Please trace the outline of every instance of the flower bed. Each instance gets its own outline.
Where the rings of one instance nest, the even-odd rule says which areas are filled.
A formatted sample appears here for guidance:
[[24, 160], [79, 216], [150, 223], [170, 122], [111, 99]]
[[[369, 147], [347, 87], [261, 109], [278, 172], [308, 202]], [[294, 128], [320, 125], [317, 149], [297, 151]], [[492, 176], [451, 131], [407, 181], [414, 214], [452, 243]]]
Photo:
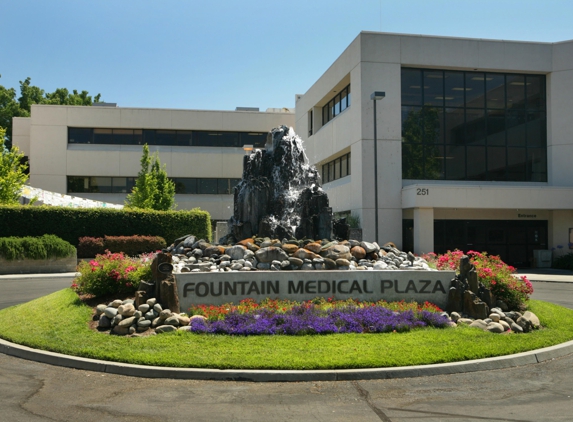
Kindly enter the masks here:
[[259, 304], [250, 299], [242, 300], [238, 306], [231, 304], [216, 306], [199, 305], [190, 309], [190, 314], [202, 315], [203, 318], [191, 318], [190, 332], [201, 333], [242, 335], [272, 335], [276, 334], [293, 335], [347, 333], [369, 333], [404, 332], [427, 326], [442, 328], [449, 326], [449, 318], [440, 314], [441, 310], [434, 305], [427, 302], [421, 306], [415, 303], [397, 302], [361, 302], [353, 300], [337, 301], [330, 299], [317, 298], [316, 300], [299, 303], [292, 301], [267, 299]]

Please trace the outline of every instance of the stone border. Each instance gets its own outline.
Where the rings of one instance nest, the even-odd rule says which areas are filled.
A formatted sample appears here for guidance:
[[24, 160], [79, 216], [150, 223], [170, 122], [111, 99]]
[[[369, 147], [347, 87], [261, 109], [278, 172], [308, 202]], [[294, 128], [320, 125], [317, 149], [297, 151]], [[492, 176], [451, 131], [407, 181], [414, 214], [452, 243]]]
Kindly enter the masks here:
[[329, 370], [245, 370], [232, 369], [228, 370], [163, 367], [127, 364], [72, 356], [30, 348], [0, 339], [0, 352], [15, 357], [63, 367], [137, 377], [206, 380], [268, 382], [337, 381], [383, 379], [405, 378], [473, 372], [508, 368], [544, 362], [573, 353], [573, 341], [549, 347], [513, 355], [451, 363], [403, 367]]

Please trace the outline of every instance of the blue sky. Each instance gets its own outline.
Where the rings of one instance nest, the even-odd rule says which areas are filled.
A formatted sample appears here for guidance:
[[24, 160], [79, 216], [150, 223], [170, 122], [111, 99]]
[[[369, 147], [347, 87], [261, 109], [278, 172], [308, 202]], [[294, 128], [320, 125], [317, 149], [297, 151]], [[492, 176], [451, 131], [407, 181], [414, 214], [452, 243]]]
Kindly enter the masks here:
[[48, 91], [61, 87], [88, 91], [93, 95], [101, 92], [103, 100], [127, 107], [139, 107], [232, 110], [237, 106], [259, 107], [262, 111], [269, 107], [294, 107], [294, 94], [305, 92], [362, 30], [446, 36], [552, 42], [573, 39], [573, 1], [567, 0], [482, 0], [478, 1], [456, 0], [163, 0], [0, 0], [0, 85], [18, 89], [20, 80], [31, 77], [32, 83]]

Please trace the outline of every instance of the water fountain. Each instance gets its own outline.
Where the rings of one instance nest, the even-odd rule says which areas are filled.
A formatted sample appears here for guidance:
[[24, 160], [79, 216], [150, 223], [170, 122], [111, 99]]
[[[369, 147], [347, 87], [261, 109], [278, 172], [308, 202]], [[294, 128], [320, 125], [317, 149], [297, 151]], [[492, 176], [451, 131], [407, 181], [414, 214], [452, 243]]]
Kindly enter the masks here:
[[[229, 222], [229, 235], [219, 243], [230, 243], [254, 236], [274, 238], [290, 238], [331, 239], [333, 225], [332, 212], [326, 192], [321, 188], [319, 173], [314, 166], [310, 165], [302, 144], [302, 140], [295, 134], [293, 129], [285, 126], [281, 126], [269, 132], [265, 149], [256, 151], [244, 157], [242, 181], [236, 186], [234, 194], [234, 212]], [[334, 237], [345, 238], [349, 227], [343, 222], [336, 221], [337, 230]]]

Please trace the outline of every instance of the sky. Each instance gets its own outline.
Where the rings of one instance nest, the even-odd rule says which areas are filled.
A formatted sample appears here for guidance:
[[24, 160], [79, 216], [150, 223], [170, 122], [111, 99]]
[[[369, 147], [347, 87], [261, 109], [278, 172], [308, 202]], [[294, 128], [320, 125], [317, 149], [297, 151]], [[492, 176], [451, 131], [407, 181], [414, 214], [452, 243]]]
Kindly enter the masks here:
[[294, 107], [296, 94], [304, 94], [362, 30], [397, 33], [546, 42], [557, 42], [573, 39], [573, 0], [302, 0], [0, 0], [0, 85], [19, 89], [19, 82], [30, 76], [32, 84], [50, 92], [58, 88], [86, 90], [93, 96], [101, 92], [102, 101], [117, 103], [121, 107], [234, 110], [236, 106], [267, 108]]

